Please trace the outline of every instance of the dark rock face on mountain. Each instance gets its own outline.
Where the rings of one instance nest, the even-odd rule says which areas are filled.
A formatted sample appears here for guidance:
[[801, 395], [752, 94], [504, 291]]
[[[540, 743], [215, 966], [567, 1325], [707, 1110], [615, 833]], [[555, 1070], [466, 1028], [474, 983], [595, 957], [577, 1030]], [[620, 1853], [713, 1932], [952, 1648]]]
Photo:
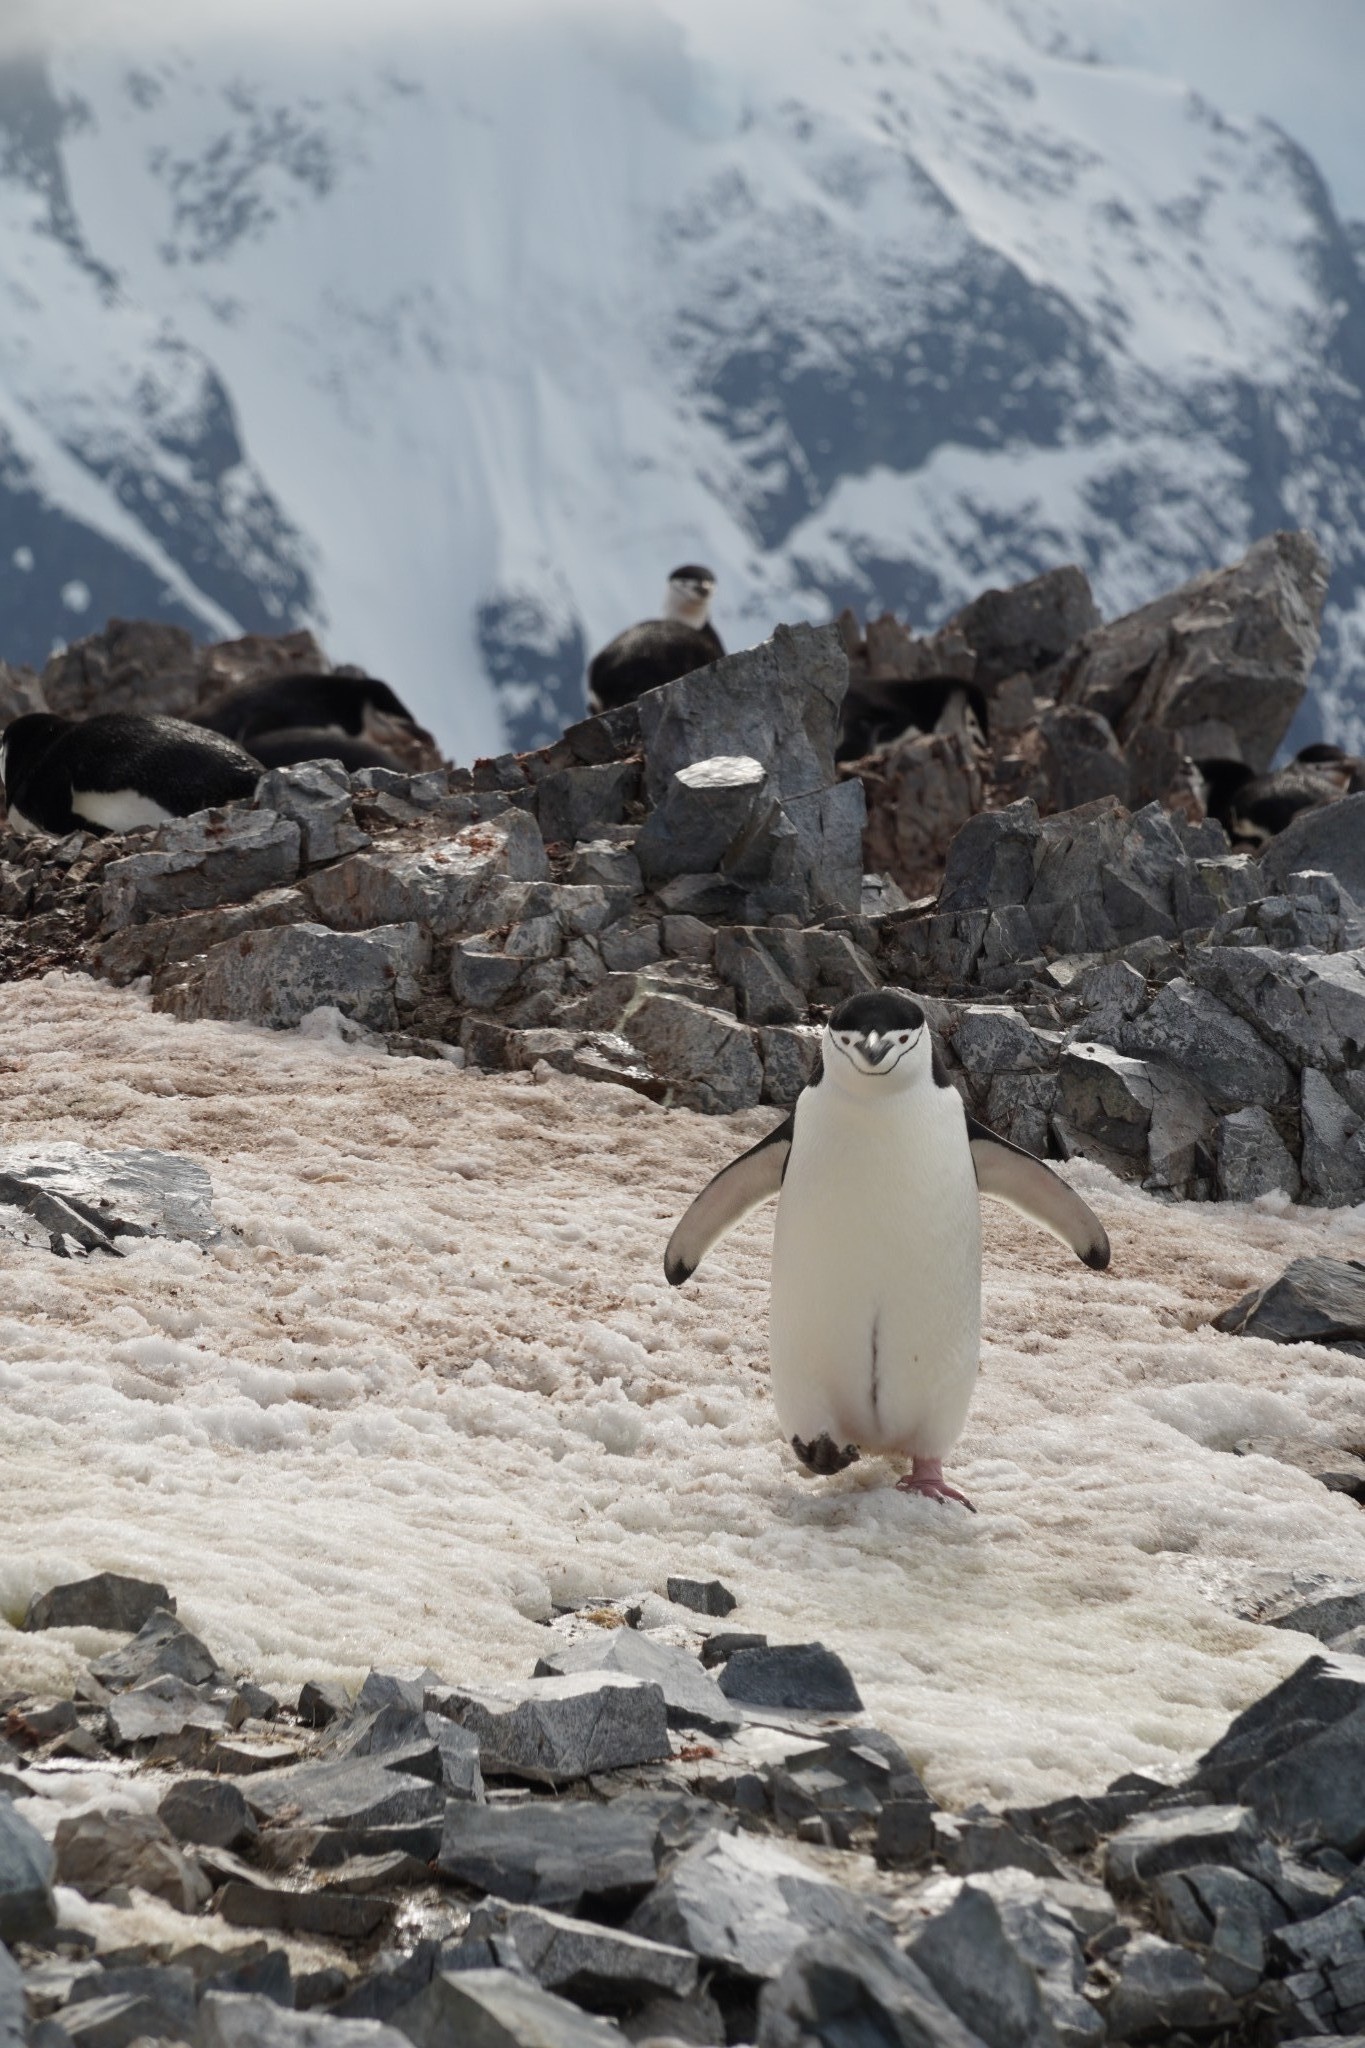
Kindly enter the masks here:
[[[573, 727], [539, 752], [403, 771], [311, 762], [266, 773], [253, 801], [116, 839], [0, 840], [0, 960], [11, 974], [76, 963], [121, 983], [150, 975], [153, 1003], [172, 1014], [292, 1026], [316, 1008], [402, 1052], [613, 1081], [708, 1113], [792, 1102], [813, 1067], [821, 1022], [841, 999], [889, 983], [925, 1001], [950, 1074], [976, 1116], [1032, 1151], [1092, 1157], [1159, 1193], [1246, 1201], [1273, 1194], [1332, 1205], [1365, 1197], [1365, 915], [1347, 886], [1355, 796], [1304, 813], [1256, 857], [1206, 816], [1191, 748], [1237, 749], [1259, 762], [1292, 718], [1314, 642], [1322, 563], [1305, 535], [1258, 542], [1244, 562], [1112, 625], [1098, 626], [1081, 572], [1068, 569], [980, 600], [928, 644], [891, 621], [780, 629], [773, 639]], [[248, 678], [321, 658], [301, 636], [196, 649], [164, 630], [117, 626], [52, 663], [41, 682], [77, 710], [117, 695], [185, 708]], [[948, 729], [898, 736], [854, 763], [836, 761], [839, 737], [867, 718], [914, 717], [925, 702]], [[1292, 867], [1315, 851], [1333, 866]]]

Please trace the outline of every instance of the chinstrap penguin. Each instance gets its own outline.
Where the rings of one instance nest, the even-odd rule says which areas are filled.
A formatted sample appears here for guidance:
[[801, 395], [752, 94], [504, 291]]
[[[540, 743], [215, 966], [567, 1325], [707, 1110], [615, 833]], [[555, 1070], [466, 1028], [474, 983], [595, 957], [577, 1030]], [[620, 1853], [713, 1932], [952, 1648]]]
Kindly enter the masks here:
[[[406, 737], [430, 738], [390, 686], [378, 678], [328, 673], [285, 673], [238, 689], [197, 716], [196, 723], [248, 745], [267, 733], [322, 735], [331, 731], [383, 747], [396, 728]], [[388, 765], [386, 760], [357, 765]], [[294, 759], [318, 757], [313, 755], [294, 755]], [[287, 765], [279, 759], [269, 765]]]
[[696, 1198], [672, 1234], [665, 1256], [665, 1274], [673, 1286], [688, 1280], [711, 1245], [760, 1202], [780, 1194], [774, 1232], [770, 1314], [771, 1383], [779, 1421], [798, 1458], [812, 1473], [836, 1472], [866, 1451], [912, 1462], [899, 1490], [972, 1505], [944, 1479], [942, 1462], [964, 1426], [979, 1363], [981, 1300], [981, 1194], [1005, 1201], [1055, 1235], [1095, 1270], [1109, 1265], [1110, 1242], [1094, 1213], [1056, 1173], [970, 1117], [939, 1060], [921, 1007], [890, 989], [846, 1000], [830, 1016], [815, 1071], [789, 1116], [764, 1140], [723, 1169]]
[[1365, 763], [1333, 744], [1320, 742], [1304, 747], [1285, 767], [1258, 775], [1240, 762], [1225, 760], [1202, 760], [1197, 763], [1207, 786], [1207, 809], [1224, 824], [1233, 842], [1243, 847], [1259, 847], [1285, 829], [1301, 811], [1327, 805], [1346, 795], [1365, 790]]
[[11, 828], [22, 834], [46, 833], [59, 837], [79, 828], [117, 834], [251, 796], [261, 776], [261, 763], [231, 739], [164, 715], [110, 713], [79, 721], [39, 712], [12, 720], [0, 738], [0, 771]]
[[594, 656], [588, 667], [589, 705], [596, 712], [612, 709], [647, 691], [706, 666], [723, 656], [725, 649], [708, 616], [715, 585], [714, 573], [704, 566], [688, 564], [675, 569], [668, 579], [661, 616], [639, 623], [621, 632]]
[[285, 728], [251, 735], [251, 750], [266, 768], [285, 767], [316, 760], [337, 760], [349, 774], [371, 766], [400, 771], [403, 765], [396, 756], [366, 739], [329, 729]]

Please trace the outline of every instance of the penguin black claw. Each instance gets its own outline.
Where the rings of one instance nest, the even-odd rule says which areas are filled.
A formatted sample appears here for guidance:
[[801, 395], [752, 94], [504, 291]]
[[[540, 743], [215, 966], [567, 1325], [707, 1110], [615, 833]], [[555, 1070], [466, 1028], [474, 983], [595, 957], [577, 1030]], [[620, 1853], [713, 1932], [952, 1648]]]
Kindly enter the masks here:
[[860, 1461], [860, 1452], [856, 1446], [850, 1444], [839, 1448], [829, 1433], [825, 1432], [813, 1440], [804, 1441], [794, 1436], [791, 1440], [791, 1446], [797, 1458], [812, 1475], [828, 1476], [844, 1469], [853, 1463]]

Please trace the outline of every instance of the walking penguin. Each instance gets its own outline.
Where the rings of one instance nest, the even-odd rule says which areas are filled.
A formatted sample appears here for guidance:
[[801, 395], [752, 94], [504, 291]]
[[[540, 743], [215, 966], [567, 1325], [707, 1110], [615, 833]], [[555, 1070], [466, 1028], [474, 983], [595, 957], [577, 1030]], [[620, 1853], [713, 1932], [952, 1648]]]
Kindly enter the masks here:
[[823, 1034], [820, 1059], [790, 1114], [770, 1135], [724, 1168], [694, 1200], [667, 1244], [664, 1272], [673, 1286], [686, 1282], [714, 1243], [760, 1202], [780, 1194], [774, 1232], [770, 1317], [771, 1379], [779, 1419], [798, 1459], [813, 1474], [837, 1472], [865, 1451], [911, 1462], [899, 1490], [972, 1507], [964, 1494], [944, 1481], [943, 1460], [963, 1429], [979, 1363], [981, 1307], [980, 1194], [1001, 1199], [1051, 1232], [1097, 1271], [1110, 1263], [1109, 1238], [1088, 1205], [1042, 1162], [969, 1117], [935, 1050], [922, 1008], [903, 993], [887, 989], [850, 998], [834, 1010]]

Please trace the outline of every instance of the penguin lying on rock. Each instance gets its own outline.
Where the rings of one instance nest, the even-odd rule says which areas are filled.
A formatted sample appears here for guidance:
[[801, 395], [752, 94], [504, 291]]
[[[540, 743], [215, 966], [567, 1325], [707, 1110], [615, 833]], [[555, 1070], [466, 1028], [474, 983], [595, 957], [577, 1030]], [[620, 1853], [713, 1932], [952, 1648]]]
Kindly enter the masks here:
[[13, 720], [0, 736], [0, 769], [11, 828], [25, 836], [43, 832], [59, 837], [78, 829], [118, 833], [252, 796], [263, 770], [259, 761], [229, 739], [166, 715], [110, 713], [79, 721], [37, 712]]
[[836, 1472], [867, 1451], [912, 1462], [898, 1489], [971, 1507], [965, 1495], [945, 1482], [942, 1462], [964, 1426], [979, 1364], [981, 1305], [980, 1194], [1006, 1202], [1068, 1244], [1085, 1264], [1102, 1271], [1111, 1259], [1107, 1234], [1085, 1202], [1044, 1163], [987, 1130], [968, 1115], [933, 1046], [923, 1011], [913, 1000], [891, 989], [850, 998], [831, 1014], [814, 1073], [784, 1123], [721, 1171], [695, 1199], [671, 1236], [665, 1256], [666, 1278], [675, 1286], [689, 1279], [710, 1247], [756, 1205], [777, 1194], [770, 1301], [771, 1380], [779, 1420], [799, 1460], [814, 1474]]
[[1207, 809], [1224, 824], [1235, 845], [1257, 848], [1282, 831], [1305, 809], [1317, 808], [1365, 788], [1365, 764], [1334, 744], [1319, 742], [1303, 748], [1285, 767], [1258, 775], [1238, 761], [1202, 760], [1197, 764], [1208, 788]]
[[[373, 677], [310, 672], [278, 675], [238, 689], [198, 716], [199, 725], [253, 747], [257, 738], [268, 734], [289, 735], [294, 746], [302, 739], [319, 749], [329, 734], [345, 735], [383, 751], [384, 741], [398, 733], [430, 740], [389, 684]], [[318, 752], [293, 752], [288, 757], [294, 761], [320, 757]], [[380, 761], [361, 760], [357, 765], [389, 765], [393, 757], [385, 754]], [[277, 746], [271, 765], [287, 765]]]

